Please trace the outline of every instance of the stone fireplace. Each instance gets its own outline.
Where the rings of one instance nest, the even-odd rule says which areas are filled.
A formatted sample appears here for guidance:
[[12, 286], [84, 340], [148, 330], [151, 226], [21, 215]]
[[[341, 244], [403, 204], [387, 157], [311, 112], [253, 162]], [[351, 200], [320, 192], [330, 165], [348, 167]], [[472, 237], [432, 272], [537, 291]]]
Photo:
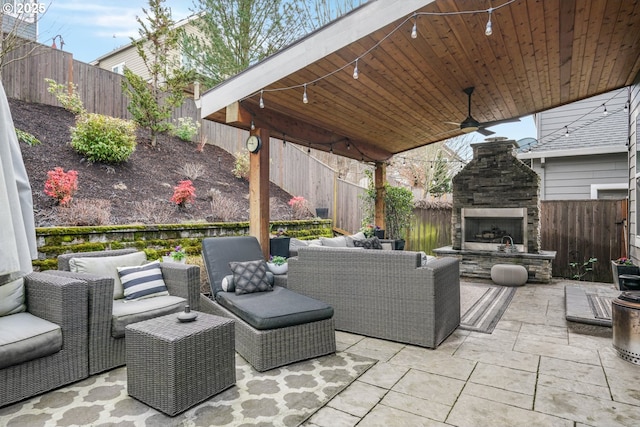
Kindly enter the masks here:
[[453, 179], [452, 246], [435, 250], [436, 255], [455, 256], [461, 259], [461, 274], [465, 276], [490, 278], [491, 265], [502, 263], [517, 263], [526, 266], [531, 282], [548, 282], [551, 278], [551, 264], [556, 252], [540, 251], [540, 217], [539, 176], [529, 167], [516, 158], [516, 142], [505, 138], [488, 138], [484, 143], [472, 144], [473, 158]]

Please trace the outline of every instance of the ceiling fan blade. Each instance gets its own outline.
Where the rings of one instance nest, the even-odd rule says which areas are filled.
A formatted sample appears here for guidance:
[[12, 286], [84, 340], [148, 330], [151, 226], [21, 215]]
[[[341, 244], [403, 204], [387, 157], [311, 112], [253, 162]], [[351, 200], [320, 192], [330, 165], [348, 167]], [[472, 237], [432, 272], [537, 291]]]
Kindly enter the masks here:
[[521, 122], [519, 118], [509, 118], [511, 119], [506, 119], [491, 121], [481, 123], [482, 127], [489, 127], [505, 123], [517, 122]]
[[481, 128], [478, 129], [477, 132], [485, 136], [489, 136], [495, 133], [495, 132], [489, 130], [481, 127]]
[[460, 123], [458, 122], [457, 122], [446, 121], [442, 123], [449, 124], [459, 126], [460, 126]]

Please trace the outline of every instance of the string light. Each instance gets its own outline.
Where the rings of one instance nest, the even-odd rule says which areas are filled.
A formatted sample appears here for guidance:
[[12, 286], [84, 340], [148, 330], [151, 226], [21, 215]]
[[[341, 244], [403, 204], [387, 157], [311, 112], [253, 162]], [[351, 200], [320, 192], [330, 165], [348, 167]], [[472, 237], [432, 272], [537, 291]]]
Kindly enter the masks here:
[[414, 22], [411, 33], [411, 37], [412, 39], [416, 39], [417, 37], [417, 16], [414, 12]]
[[[291, 86], [271, 89], [262, 89], [242, 99], [250, 98], [260, 94], [261, 101], [264, 92], [274, 92], [294, 89], [304, 87], [303, 98], [303, 103], [308, 103], [308, 98], [306, 89], [308, 84], [312, 84], [326, 79], [343, 70], [353, 64], [355, 65], [353, 75], [354, 79], [358, 79], [358, 60], [363, 58], [381, 45], [385, 40], [389, 38], [399, 30], [409, 21], [413, 20], [411, 35], [412, 40], [417, 38], [417, 19], [419, 15], [434, 16], [448, 16], [473, 15], [488, 12], [489, 18], [484, 32], [488, 36], [492, 34], [492, 15], [493, 11], [500, 9], [509, 5], [518, 0], [507, 0], [502, 5], [495, 7], [490, 7], [489, 9], [471, 10], [455, 12], [414, 12], [413, 15], [407, 18], [365, 52], [350, 62], [313, 80], [304, 83]], [[260, 103], [262, 109], [263, 103]]]
[[333, 149], [333, 145], [331, 145], [330, 148], [329, 152], [331, 153], [329, 154], [334, 154]]
[[624, 105], [624, 111], [627, 112], [629, 107], [629, 101], [626, 101]]
[[605, 116], [609, 115], [608, 114], [607, 108], [605, 103], [602, 104], [603, 108], [603, 115]]
[[260, 95], [259, 106], [262, 110], [264, 107], [264, 103], [263, 96], [264, 90], [261, 90]]
[[250, 126], [251, 130], [255, 130], [255, 124], [253, 120], [252, 119]]
[[566, 129], [565, 133], [565, 137], [569, 137], [570, 134], [569, 133], [568, 126], [565, 126], [565, 131]]
[[491, 20], [493, 8], [489, 8], [488, 11], [488, 19], [485, 30], [485, 35], [487, 36], [491, 36], [492, 34], [492, 22]]
[[311, 149], [310, 144], [309, 144], [307, 152], [307, 154], [310, 154], [311, 153]]
[[346, 145], [347, 150], [350, 150], [351, 148], [351, 146], [349, 142], [347, 142]]
[[282, 141], [283, 143], [283, 147], [286, 146], [286, 136], [283, 132], [283, 137]]

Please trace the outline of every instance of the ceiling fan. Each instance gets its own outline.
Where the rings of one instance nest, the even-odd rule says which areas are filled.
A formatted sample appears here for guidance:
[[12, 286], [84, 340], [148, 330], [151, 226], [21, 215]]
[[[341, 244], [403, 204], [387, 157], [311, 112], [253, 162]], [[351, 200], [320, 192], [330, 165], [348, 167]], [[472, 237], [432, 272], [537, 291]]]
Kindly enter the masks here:
[[504, 123], [513, 122], [520, 122], [519, 118], [506, 119], [484, 122], [479, 122], [471, 116], [471, 96], [475, 88], [473, 87], [469, 87], [462, 90], [468, 95], [468, 115], [466, 119], [460, 123], [454, 122], [445, 122], [459, 126], [460, 130], [465, 133], [470, 133], [476, 131], [486, 136], [496, 133], [485, 128]]

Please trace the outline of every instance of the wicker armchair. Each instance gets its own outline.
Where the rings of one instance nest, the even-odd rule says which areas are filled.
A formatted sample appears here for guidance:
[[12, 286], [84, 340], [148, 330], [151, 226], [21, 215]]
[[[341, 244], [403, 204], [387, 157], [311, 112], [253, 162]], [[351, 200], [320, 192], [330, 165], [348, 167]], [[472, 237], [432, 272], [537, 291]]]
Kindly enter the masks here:
[[[93, 374], [114, 368], [125, 364], [125, 340], [124, 335], [113, 336], [112, 324], [114, 303], [113, 294], [114, 284], [113, 279], [82, 273], [69, 272], [70, 267], [69, 262], [73, 257], [99, 257], [124, 255], [136, 252], [135, 248], [105, 251], [65, 254], [58, 256], [58, 270], [50, 273], [63, 276], [82, 279], [87, 282], [89, 294], [89, 339], [88, 343], [89, 373]], [[160, 263], [163, 279], [171, 296], [183, 299], [183, 303], [170, 309], [160, 309], [150, 310], [135, 321], [137, 321], [159, 316], [183, 310], [184, 305], [189, 304], [192, 310], [200, 310], [200, 271], [199, 266], [174, 263]]]
[[[88, 374], [88, 360], [86, 356], [87, 334], [87, 284], [82, 281], [53, 276], [43, 273], [33, 273], [24, 277], [27, 311], [0, 317], [0, 334], [11, 333], [15, 329], [16, 320], [19, 326], [31, 321], [33, 317], [45, 320], [60, 327], [62, 335], [62, 345], [60, 350], [48, 355], [25, 361], [21, 363], [0, 368], [0, 407], [62, 386], [86, 378]], [[11, 340], [1, 339], [2, 345], [11, 345]], [[22, 327], [20, 332], [25, 332]]]
[[[315, 316], [320, 320], [310, 320], [299, 322], [293, 322], [288, 326], [284, 326], [265, 329], [258, 329], [222, 305], [226, 299], [235, 297], [231, 292], [224, 292], [221, 283], [224, 277], [231, 274], [229, 261], [250, 261], [264, 258], [257, 238], [248, 236], [204, 238], [202, 248], [202, 254], [210, 281], [213, 299], [202, 294], [201, 311], [235, 320], [235, 346], [237, 352], [243, 357], [258, 371], [264, 371], [295, 362], [336, 352], [333, 310], [321, 301], [316, 301], [290, 291], [286, 287], [286, 281], [276, 276], [274, 291], [240, 296], [240, 298], [248, 298], [258, 302], [275, 318], [289, 318], [305, 312], [302, 307], [309, 302], [329, 308], [331, 317]], [[277, 306], [283, 301], [291, 302], [287, 307]], [[239, 306], [243, 302], [234, 299]]]

